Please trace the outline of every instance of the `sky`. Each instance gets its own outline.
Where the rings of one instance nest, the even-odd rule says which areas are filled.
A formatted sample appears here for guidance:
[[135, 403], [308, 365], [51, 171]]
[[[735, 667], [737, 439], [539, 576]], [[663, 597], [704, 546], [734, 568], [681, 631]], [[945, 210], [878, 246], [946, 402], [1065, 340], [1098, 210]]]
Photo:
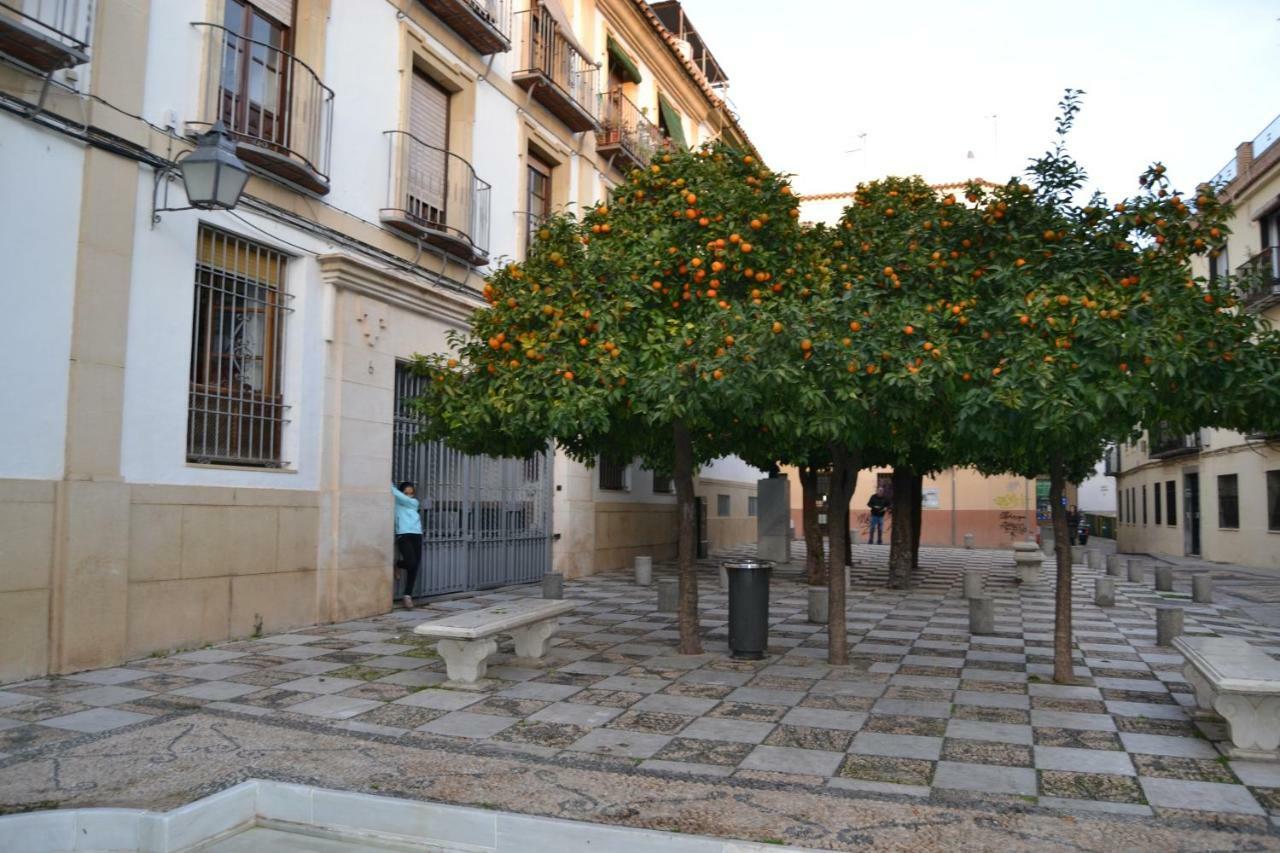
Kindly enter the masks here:
[[889, 174], [919, 174], [933, 184], [979, 177], [1002, 182], [1052, 145], [1057, 104], [1067, 87], [1085, 89], [1084, 106], [1068, 147], [1090, 174], [1091, 184], [1114, 198], [1137, 191], [1136, 177], [1150, 161], [1164, 161], [1176, 186], [1187, 190], [1210, 178], [1232, 158], [1237, 145], [1258, 135], [1280, 112], [1280, 0], [980, 0], [941, 2], [934, 0], [683, 0], [684, 10], [730, 78], [727, 94], [767, 165], [795, 175], [794, 185], [802, 194], [849, 190], [859, 181]]

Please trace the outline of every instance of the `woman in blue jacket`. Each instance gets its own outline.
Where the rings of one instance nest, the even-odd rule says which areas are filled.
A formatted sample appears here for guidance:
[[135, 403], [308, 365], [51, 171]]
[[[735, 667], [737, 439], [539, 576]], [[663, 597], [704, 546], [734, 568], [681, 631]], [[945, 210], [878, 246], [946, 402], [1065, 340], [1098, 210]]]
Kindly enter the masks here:
[[421, 560], [422, 544], [422, 525], [415, 485], [406, 480], [397, 487], [393, 484], [392, 489], [395, 501], [395, 543], [400, 556], [399, 566], [405, 571], [405, 581], [403, 603], [406, 609], [413, 609], [412, 592], [415, 586]]

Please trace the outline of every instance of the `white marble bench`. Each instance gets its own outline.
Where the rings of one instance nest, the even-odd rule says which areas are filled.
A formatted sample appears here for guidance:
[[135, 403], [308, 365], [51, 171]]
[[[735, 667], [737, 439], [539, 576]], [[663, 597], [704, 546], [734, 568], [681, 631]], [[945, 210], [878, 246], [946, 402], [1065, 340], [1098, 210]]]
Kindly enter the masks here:
[[574, 610], [578, 605], [575, 601], [528, 598], [516, 600], [482, 609], [457, 612], [416, 626], [413, 632], [418, 635], [438, 638], [437, 651], [445, 661], [450, 683], [458, 685], [474, 684], [484, 676], [487, 668], [487, 658], [497, 650], [496, 634], [509, 634], [514, 638], [516, 656], [535, 660], [545, 654], [547, 643], [558, 626], [560, 616]]
[[1200, 717], [1220, 715], [1226, 722], [1231, 743], [1229, 753], [1232, 757], [1271, 760], [1280, 758], [1280, 662], [1242, 640], [1212, 637], [1177, 637], [1173, 645], [1183, 654], [1186, 661], [1182, 674], [1194, 687]]

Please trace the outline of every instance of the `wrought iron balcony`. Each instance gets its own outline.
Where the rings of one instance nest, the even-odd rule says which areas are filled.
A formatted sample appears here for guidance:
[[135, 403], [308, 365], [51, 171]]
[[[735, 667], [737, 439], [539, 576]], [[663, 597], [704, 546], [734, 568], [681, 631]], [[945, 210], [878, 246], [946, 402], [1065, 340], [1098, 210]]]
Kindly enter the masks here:
[[405, 131], [394, 130], [384, 132], [389, 144], [388, 192], [386, 206], [380, 212], [381, 220], [387, 225], [445, 251], [471, 264], [485, 264], [488, 259], [490, 223], [490, 185], [477, 177], [470, 163], [457, 155], [425, 143]]
[[425, 7], [466, 41], [482, 56], [509, 51], [511, 47], [510, 34], [511, 17], [509, 0], [419, 0]]
[[206, 87], [197, 119], [186, 122], [189, 128], [201, 131], [220, 119], [237, 142], [237, 153], [243, 160], [317, 193], [328, 193], [334, 93], [305, 62], [270, 44], [243, 37], [220, 25], [198, 22], [192, 24], [206, 34]]
[[521, 58], [518, 63], [521, 67], [513, 73], [513, 82], [531, 92], [532, 97], [548, 109], [574, 132], [599, 130], [597, 87], [598, 69], [582, 51], [571, 37], [562, 32], [553, 15], [539, 2], [521, 14]]
[[1149, 431], [1148, 440], [1149, 447], [1148, 457], [1159, 459], [1198, 453], [1202, 447], [1201, 434], [1199, 430], [1185, 435], [1178, 435], [1170, 434], [1163, 430], [1157, 428]]
[[1280, 304], [1280, 246], [1272, 246], [1253, 256], [1237, 268], [1238, 284], [1242, 307], [1249, 311], [1262, 311], [1274, 305]]
[[616, 167], [625, 172], [628, 167], [646, 167], [655, 152], [666, 144], [663, 134], [618, 87], [602, 95], [601, 129], [597, 132], [597, 151], [604, 156], [611, 156]]
[[0, 0], [0, 53], [42, 74], [87, 63], [92, 19], [92, 0]]

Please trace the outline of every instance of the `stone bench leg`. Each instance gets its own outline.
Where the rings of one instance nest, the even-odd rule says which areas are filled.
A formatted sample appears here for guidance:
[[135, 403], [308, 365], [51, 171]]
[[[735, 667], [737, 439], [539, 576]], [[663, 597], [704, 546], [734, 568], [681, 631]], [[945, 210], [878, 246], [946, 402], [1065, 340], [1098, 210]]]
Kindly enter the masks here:
[[1277, 749], [1280, 745], [1280, 696], [1221, 693], [1214, 698], [1213, 707], [1226, 721], [1231, 745], [1228, 754], [1234, 758], [1276, 761], [1280, 759]]
[[558, 627], [559, 618], [552, 618], [511, 630], [514, 643], [516, 656], [520, 658], [533, 659], [541, 658], [546, 652], [549, 639], [553, 636]]
[[1184, 677], [1193, 688], [1196, 698], [1196, 708], [1193, 714], [1194, 718], [1209, 720], [1216, 719], [1217, 715], [1213, 708], [1214, 695], [1211, 687], [1207, 680], [1203, 678], [1195, 667], [1188, 663], [1184, 665], [1183, 672]]
[[437, 643], [436, 650], [444, 660], [450, 681], [465, 684], [474, 684], [484, 677], [487, 670], [487, 658], [497, 650], [498, 644], [492, 637], [474, 640], [441, 639]]

